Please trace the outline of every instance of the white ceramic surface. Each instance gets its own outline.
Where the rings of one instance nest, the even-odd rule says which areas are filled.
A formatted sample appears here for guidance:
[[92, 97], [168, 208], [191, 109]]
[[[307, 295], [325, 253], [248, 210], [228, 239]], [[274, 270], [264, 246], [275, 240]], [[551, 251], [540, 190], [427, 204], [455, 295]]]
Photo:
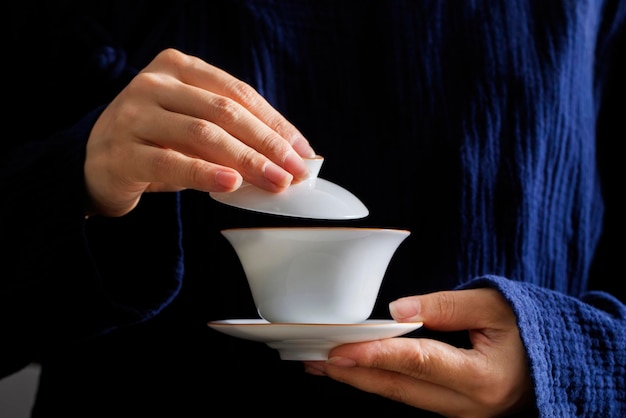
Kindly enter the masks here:
[[370, 320], [357, 324], [306, 324], [284, 323], [270, 323], [261, 319], [233, 319], [209, 322], [208, 326], [215, 330], [231, 336], [265, 343], [279, 352], [281, 359], [305, 361], [310, 360], [326, 360], [331, 349], [341, 344], [347, 343], [368, 341], [395, 337], [406, 334], [421, 327], [423, 323], [399, 323], [392, 320]]
[[236, 252], [245, 272], [259, 315], [270, 322], [346, 324], [364, 322], [371, 314], [389, 263], [398, 247], [409, 235], [410, 231], [391, 229], [333, 227], [279, 227], [275, 228], [248, 228], [228, 229], [221, 231]]
[[363, 203], [353, 194], [339, 185], [328, 181], [318, 176], [324, 159], [320, 157], [305, 160], [309, 167], [311, 175], [307, 180], [289, 187], [284, 191], [279, 193], [274, 193], [266, 191], [246, 182], [236, 191], [225, 193], [211, 192], [210, 196], [217, 201], [231, 206], [265, 213], [285, 216], [318, 219], [355, 219], [367, 217], [369, 212]]

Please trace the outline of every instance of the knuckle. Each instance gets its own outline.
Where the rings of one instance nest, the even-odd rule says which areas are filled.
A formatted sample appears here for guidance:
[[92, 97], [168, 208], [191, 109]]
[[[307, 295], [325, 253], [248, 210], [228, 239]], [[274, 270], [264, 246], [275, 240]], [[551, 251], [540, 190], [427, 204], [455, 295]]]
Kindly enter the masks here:
[[236, 124], [241, 118], [242, 109], [236, 102], [229, 98], [220, 96], [213, 99], [214, 121], [219, 124], [228, 126]]
[[415, 350], [411, 356], [407, 356], [402, 367], [408, 370], [411, 370], [411, 375], [417, 378], [423, 378], [421, 377], [432, 375], [431, 366], [434, 362], [431, 357], [431, 353], [427, 350]]
[[136, 75], [128, 85], [125, 90], [129, 95], [141, 96], [149, 92], [158, 91], [166, 86], [167, 82], [167, 77], [165, 74], [156, 72], [144, 71]]
[[174, 164], [172, 154], [167, 152], [159, 152], [151, 161], [151, 172], [154, 173], [151, 177], [159, 179], [159, 173], [166, 173], [171, 170], [171, 168]]
[[[426, 354], [417, 349], [410, 355], [403, 356], [393, 369], [398, 370], [410, 371], [411, 376], [418, 379], [422, 376], [429, 374], [424, 366], [430, 364]], [[383, 387], [383, 395], [391, 399], [402, 402], [409, 402], [411, 398], [410, 387], [406, 385], [398, 384], [394, 379], [390, 379]], [[373, 352], [378, 353], [370, 360], [374, 368], [378, 368], [385, 369], [385, 359], [393, 355], [395, 351], [392, 346], [385, 348], [384, 344], [380, 343], [379, 348]]]
[[277, 133], [270, 129], [265, 132], [259, 134], [258, 139], [255, 145], [255, 149], [267, 156], [274, 161], [280, 164], [285, 160], [290, 150], [290, 145], [281, 137]]
[[385, 386], [383, 392], [383, 396], [396, 401], [403, 402], [408, 402], [411, 398], [410, 391], [405, 385], [389, 384]]
[[[413, 377], [420, 378], [432, 375], [431, 366], [438, 363], [440, 360], [434, 357], [433, 352], [429, 350], [419, 349], [419, 347], [414, 346], [410, 349], [402, 351], [397, 343], [401, 344], [401, 339], [391, 341], [387, 341], [383, 340], [372, 342], [369, 349], [367, 350], [365, 363], [369, 367], [385, 369], [388, 367], [389, 359], [394, 358], [394, 369], [408, 371]], [[400, 349], [403, 353], [402, 357], [398, 355]]]
[[194, 159], [184, 166], [185, 168], [185, 172], [181, 174], [185, 180], [185, 184], [192, 187], [196, 185], [201, 184], [206, 180], [206, 174], [205, 167], [202, 161]]
[[248, 108], [253, 107], [258, 101], [258, 94], [255, 89], [248, 84], [238, 79], [233, 81], [228, 90], [234, 99], [235, 100], [243, 105]]
[[127, 126], [134, 127], [133, 129], [140, 125], [139, 123], [144, 117], [141, 107], [137, 105], [132, 102], [128, 102], [119, 107], [114, 117], [117, 125]]
[[136, 75], [128, 87], [129, 91], [134, 91], [138, 90], [143, 91], [148, 91], [155, 90], [161, 88], [165, 85], [165, 79], [163, 74], [155, 72], [150, 72], [146, 71], [140, 73]]
[[273, 130], [280, 134], [280, 133], [287, 132], [291, 127], [290, 123], [287, 122], [284, 118], [277, 116], [276, 117], [272, 119], [269, 123]]
[[237, 156], [238, 166], [245, 172], [249, 172], [261, 170], [265, 163], [265, 159], [259, 154], [255, 151], [248, 148], [241, 151]]
[[454, 292], [439, 292], [435, 298], [436, 310], [439, 316], [441, 321], [450, 321], [454, 319], [456, 315], [455, 311], [457, 305], [454, 301]]
[[188, 130], [191, 137], [193, 138], [194, 142], [199, 144], [203, 146], [208, 146], [212, 145], [215, 139], [218, 134], [217, 130], [220, 129], [216, 125], [207, 121], [203, 119], [195, 119], [188, 125]]
[[188, 64], [191, 57], [185, 54], [180, 51], [173, 48], [167, 48], [159, 53], [156, 58], [159, 62], [163, 62], [176, 68], [181, 68]]
[[151, 179], [159, 181], [166, 177], [183, 187], [192, 187], [204, 181], [202, 177], [205, 173], [203, 163], [199, 160], [194, 159], [188, 160], [183, 164], [176, 153], [166, 152], [159, 152], [151, 161]]
[[280, 138], [274, 131], [269, 131], [260, 138], [259, 145], [260, 149], [264, 151], [269, 154], [281, 155], [286, 153], [285, 144], [282, 140], [277, 140]]
[[177, 50], [173, 48], [166, 48], [157, 55], [157, 58], [160, 59], [166, 60], [170, 60], [178, 56], [183, 54]]

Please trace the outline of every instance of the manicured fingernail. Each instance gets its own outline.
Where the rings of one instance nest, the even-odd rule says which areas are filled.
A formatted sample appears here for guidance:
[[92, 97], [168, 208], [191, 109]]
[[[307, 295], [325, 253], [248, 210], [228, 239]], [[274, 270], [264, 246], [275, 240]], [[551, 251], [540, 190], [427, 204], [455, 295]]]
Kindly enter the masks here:
[[405, 298], [403, 299], [399, 299], [394, 301], [389, 304], [389, 309], [392, 316], [394, 318], [397, 320], [408, 318], [416, 319], [420, 312], [420, 306], [419, 302], [415, 299], [409, 299]]
[[293, 179], [293, 175], [271, 162], [268, 162], [264, 169], [264, 176], [267, 180], [281, 188], [284, 188], [290, 185]]
[[330, 357], [326, 362], [335, 366], [344, 367], [352, 367], [356, 366], [357, 362], [349, 358], [344, 357], [334, 356], [335, 357]]
[[240, 187], [242, 183], [242, 177], [237, 173], [229, 171], [218, 171], [215, 176], [215, 180], [217, 184], [221, 185], [223, 187], [228, 191], [234, 190]]
[[304, 158], [313, 158], [317, 155], [314, 150], [310, 145], [308, 141], [303, 137], [296, 137], [292, 142], [292, 146], [297, 153]]
[[308, 167], [301, 157], [297, 153], [290, 151], [287, 155], [284, 161], [284, 168], [288, 171], [293, 174], [295, 179], [301, 180], [309, 177], [309, 171]]

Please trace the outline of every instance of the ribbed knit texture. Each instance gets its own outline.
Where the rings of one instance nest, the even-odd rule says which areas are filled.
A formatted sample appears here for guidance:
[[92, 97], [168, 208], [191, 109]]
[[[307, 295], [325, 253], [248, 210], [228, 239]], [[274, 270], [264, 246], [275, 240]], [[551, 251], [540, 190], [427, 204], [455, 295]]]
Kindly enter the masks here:
[[[207, 331], [206, 320], [233, 317], [250, 318], [256, 313], [235, 255], [218, 232], [225, 227], [288, 224], [320, 225], [315, 221], [280, 219], [234, 210], [193, 191], [144, 197], [135, 213], [120, 219], [83, 219], [82, 156], [93, 118], [83, 116], [109, 101], [161, 49], [174, 46], [221, 67], [254, 86], [307, 136], [318, 153], [327, 157], [320, 175], [349, 189], [370, 208], [370, 216], [349, 225], [405, 228], [413, 232], [392, 260], [373, 317], [388, 317], [387, 303], [398, 297], [442, 289], [489, 286], [499, 289], [515, 311], [531, 369], [539, 417], [622, 417], [626, 415], [626, 310], [620, 259], [623, 255], [623, 181], [615, 174], [617, 145], [623, 138], [623, 102], [605, 102], [612, 92], [624, 98], [623, 74], [607, 73], [613, 57], [623, 55], [626, 2], [619, 0], [508, 1], [237, 0], [204, 2], [177, 1], [161, 8], [148, 1], [92, 3], [67, 1], [53, 7], [23, 10], [11, 20], [11, 55], [22, 65], [8, 68], [18, 89], [8, 100], [16, 111], [10, 121], [21, 129], [3, 139], [0, 193], [11, 202], [0, 206], [0, 235], [15, 243], [2, 263], [9, 271], [1, 280], [0, 318], [11, 318], [6, 337], [17, 360], [6, 367], [15, 369], [34, 358], [43, 358], [44, 374], [35, 416], [119, 416], [115, 399], [125, 399], [127, 411], [144, 417], [153, 412], [205, 416], [230, 393], [244, 394], [242, 403], [225, 402], [232, 413], [246, 411], [252, 393], [256, 410], [275, 412], [277, 392], [304, 406], [310, 413], [383, 411], [431, 416], [327, 380], [305, 376], [298, 364], [278, 361], [274, 349]], [[618, 246], [607, 246], [609, 236], [618, 236]], [[190, 370], [202, 378], [188, 382]], [[611, 289], [615, 295], [590, 289]]]

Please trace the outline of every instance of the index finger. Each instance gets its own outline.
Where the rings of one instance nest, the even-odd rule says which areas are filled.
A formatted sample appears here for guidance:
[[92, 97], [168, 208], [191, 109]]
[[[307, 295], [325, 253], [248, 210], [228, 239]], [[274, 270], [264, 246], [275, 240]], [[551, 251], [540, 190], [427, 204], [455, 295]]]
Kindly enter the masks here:
[[171, 65], [164, 66], [163, 71], [176, 71], [176, 76], [183, 82], [229, 98], [237, 102], [275, 131], [290, 144], [299, 155], [306, 158], [313, 158], [315, 154], [308, 141], [296, 127], [283, 116], [253, 88], [248, 84], [231, 75], [227, 72], [196, 57], [184, 54], [174, 49], [168, 49], [160, 54], [146, 69], [156, 66], [161, 68], [161, 60]]
[[[404, 338], [398, 337], [369, 342], [346, 344], [337, 347], [331, 351], [329, 358], [324, 366], [324, 372], [329, 376], [355, 386], [363, 390], [386, 394], [386, 396], [393, 394], [405, 396], [401, 401], [407, 401], [415, 396], [410, 396], [411, 391], [417, 391], [424, 401], [428, 401], [431, 408], [453, 395], [467, 394], [474, 383], [473, 378], [480, 375], [489, 367], [482, 354], [468, 350], [461, 350], [447, 344], [435, 340], [419, 338]], [[346, 367], [347, 358], [356, 363], [351, 367]], [[400, 385], [404, 386], [400, 391]]]

